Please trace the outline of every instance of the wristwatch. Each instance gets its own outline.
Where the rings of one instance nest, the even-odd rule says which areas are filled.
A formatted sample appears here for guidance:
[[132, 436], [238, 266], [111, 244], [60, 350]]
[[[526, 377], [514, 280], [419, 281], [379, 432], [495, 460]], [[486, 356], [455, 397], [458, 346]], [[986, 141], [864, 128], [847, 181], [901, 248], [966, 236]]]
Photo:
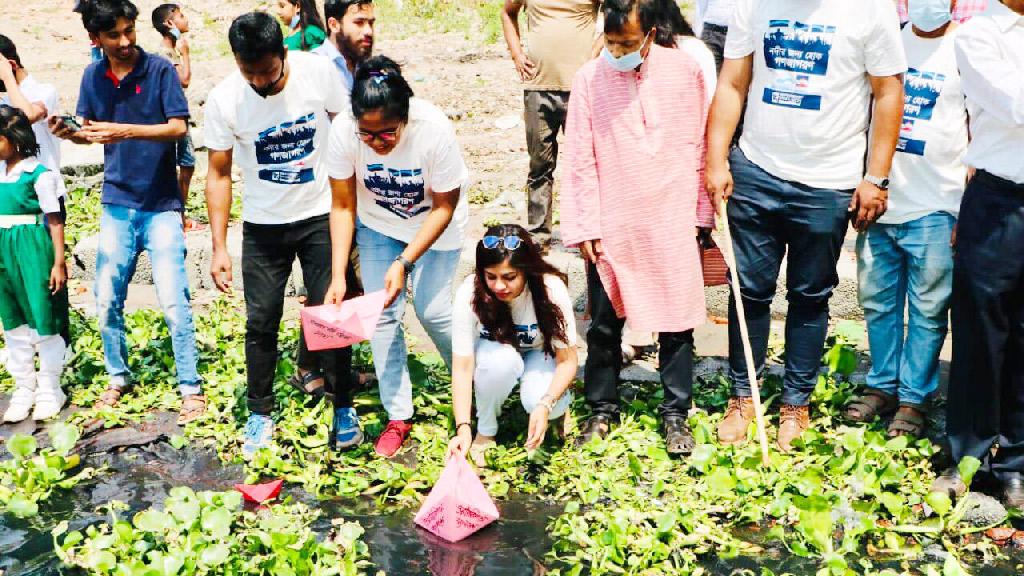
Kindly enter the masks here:
[[888, 177], [881, 178], [874, 176], [870, 174], [865, 174], [863, 179], [868, 182], [874, 185], [882, 190], [888, 190], [890, 182]]
[[400, 263], [403, 267], [406, 274], [411, 273], [415, 266], [414, 262], [410, 262], [401, 255], [396, 257], [395, 261]]

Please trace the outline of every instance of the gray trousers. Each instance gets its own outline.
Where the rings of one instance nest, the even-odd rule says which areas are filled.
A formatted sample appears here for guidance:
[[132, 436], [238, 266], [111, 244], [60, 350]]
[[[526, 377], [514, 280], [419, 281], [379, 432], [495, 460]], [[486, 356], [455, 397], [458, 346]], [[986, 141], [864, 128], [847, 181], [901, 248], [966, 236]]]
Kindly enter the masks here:
[[564, 130], [569, 92], [559, 91], [525, 90], [524, 101], [527, 147], [530, 158], [528, 186], [527, 230], [540, 242], [549, 242], [552, 234], [552, 205], [554, 172], [556, 167], [558, 148], [557, 138], [558, 132]]

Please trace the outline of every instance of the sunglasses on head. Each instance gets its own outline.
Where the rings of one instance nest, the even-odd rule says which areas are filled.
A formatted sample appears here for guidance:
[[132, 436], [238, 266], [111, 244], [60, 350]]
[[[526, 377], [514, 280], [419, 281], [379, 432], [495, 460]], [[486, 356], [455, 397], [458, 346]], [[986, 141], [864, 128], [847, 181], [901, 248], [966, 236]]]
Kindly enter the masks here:
[[488, 249], [495, 249], [502, 245], [508, 250], [513, 251], [519, 248], [522, 244], [522, 240], [518, 235], [498, 236], [489, 235], [482, 238], [482, 242], [483, 246]]

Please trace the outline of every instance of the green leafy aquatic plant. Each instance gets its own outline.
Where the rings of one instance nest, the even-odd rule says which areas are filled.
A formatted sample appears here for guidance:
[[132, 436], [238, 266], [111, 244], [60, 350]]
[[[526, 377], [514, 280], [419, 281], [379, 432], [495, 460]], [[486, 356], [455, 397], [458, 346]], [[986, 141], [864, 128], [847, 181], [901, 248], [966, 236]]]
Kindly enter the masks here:
[[79, 455], [71, 453], [80, 435], [75, 426], [57, 423], [49, 428], [50, 447], [39, 450], [34, 436], [17, 434], [7, 440], [6, 447], [12, 458], [0, 462], [0, 513], [9, 513], [17, 517], [24, 518], [35, 516], [39, 511], [39, 503], [48, 500], [55, 490], [66, 490], [95, 475], [98, 471], [92, 468], [85, 468], [71, 476], [72, 471], [80, 466]]
[[84, 531], [68, 531], [68, 522], [63, 522], [52, 531], [56, 553], [64, 564], [80, 568], [90, 574], [119, 574], [157, 576], [218, 574], [251, 575], [267, 574], [352, 576], [363, 573], [368, 564], [368, 548], [362, 540], [363, 528], [357, 523], [334, 520], [331, 533], [321, 541], [310, 527], [320, 514], [301, 504], [276, 504], [251, 511], [243, 509], [239, 492], [195, 492], [186, 486], [171, 489], [162, 510], [151, 508], [138, 513], [130, 520], [120, 517], [126, 506], [116, 502], [109, 504], [110, 522], [87, 527]]

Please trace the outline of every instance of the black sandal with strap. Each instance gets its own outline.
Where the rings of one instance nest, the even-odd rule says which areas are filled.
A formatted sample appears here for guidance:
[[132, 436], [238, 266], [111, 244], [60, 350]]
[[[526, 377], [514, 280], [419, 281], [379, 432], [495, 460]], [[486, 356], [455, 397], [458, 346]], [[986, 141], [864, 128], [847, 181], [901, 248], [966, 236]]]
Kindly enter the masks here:
[[886, 416], [896, 411], [899, 406], [899, 402], [897, 397], [880, 390], [872, 388], [866, 388], [862, 395], [853, 398], [844, 410], [844, 417], [852, 422], [863, 423], [870, 422], [879, 416]]
[[316, 406], [325, 396], [325, 383], [319, 386], [309, 390], [308, 386], [313, 382], [325, 379], [324, 374], [317, 370], [312, 370], [302, 374], [297, 370], [293, 376], [288, 380], [288, 384], [303, 394], [310, 397], [308, 403], [310, 407]]
[[905, 435], [915, 438], [921, 437], [925, 430], [927, 423], [925, 410], [920, 407], [903, 404], [899, 406], [888, 428], [888, 436], [894, 437]]

